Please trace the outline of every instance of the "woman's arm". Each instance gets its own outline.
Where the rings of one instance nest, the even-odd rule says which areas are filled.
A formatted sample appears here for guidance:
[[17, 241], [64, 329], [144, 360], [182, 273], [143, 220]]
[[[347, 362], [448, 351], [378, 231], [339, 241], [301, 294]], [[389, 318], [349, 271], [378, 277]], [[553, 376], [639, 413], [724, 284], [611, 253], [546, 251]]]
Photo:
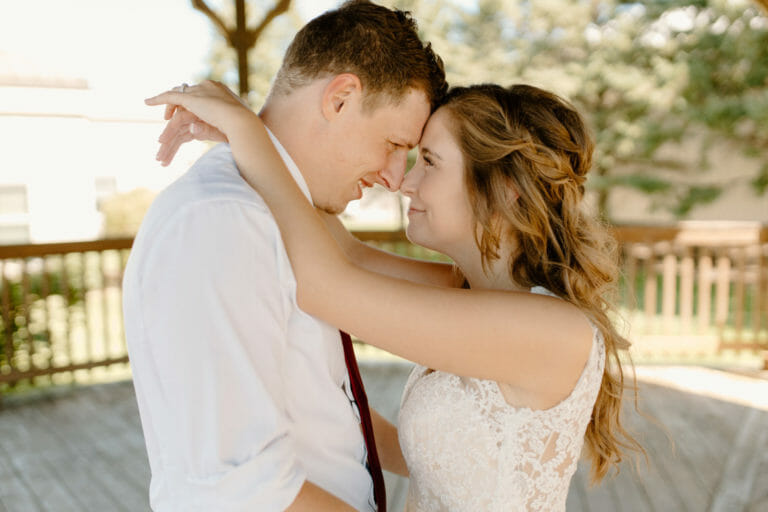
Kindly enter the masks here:
[[148, 104], [180, 104], [224, 133], [228, 139], [238, 166], [245, 179], [258, 190], [269, 206], [279, 226], [297, 281], [297, 301], [305, 311], [358, 336], [373, 345], [428, 367], [460, 375], [490, 379], [541, 392], [567, 394], [578, 379], [591, 347], [592, 329], [585, 316], [572, 304], [555, 298], [527, 293], [454, 289], [423, 285], [382, 275], [354, 265], [328, 232], [323, 221], [299, 189], [270, 140], [260, 119], [252, 112], [228, 99], [221, 85], [208, 82], [191, 88], [184, 94], [168, 92], [148, 100]]
[[329, 231], [351, 261], [361, 267], [374, 272], [419, 283], [443, 287], [459, 287], [461, 283], [458, 270], [453, 264], [422, 260], [402, 256], [370, 246], [355, 237], [347, 230], [336, 216], [323, 212], [318, 212]]

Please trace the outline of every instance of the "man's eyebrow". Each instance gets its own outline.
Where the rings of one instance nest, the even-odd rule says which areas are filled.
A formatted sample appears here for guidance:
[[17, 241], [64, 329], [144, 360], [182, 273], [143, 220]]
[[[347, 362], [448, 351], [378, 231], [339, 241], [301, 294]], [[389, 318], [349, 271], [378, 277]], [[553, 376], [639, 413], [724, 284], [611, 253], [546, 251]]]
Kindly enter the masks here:
[[404, 140], [406, 139], [401, 139], [398, 137], [393, 137], [391, 141], [397, 145], [398, 145], [406, 147], [410, 150], [414, 148], [418, 145], [418, 142], [411, 142]]
[[433, 156], [442, 161], [443, 160], [441, 156], [428, 148], [428, 147], [423, 146], [422, 145], [420, 149], [422, 153], [427, 153]]

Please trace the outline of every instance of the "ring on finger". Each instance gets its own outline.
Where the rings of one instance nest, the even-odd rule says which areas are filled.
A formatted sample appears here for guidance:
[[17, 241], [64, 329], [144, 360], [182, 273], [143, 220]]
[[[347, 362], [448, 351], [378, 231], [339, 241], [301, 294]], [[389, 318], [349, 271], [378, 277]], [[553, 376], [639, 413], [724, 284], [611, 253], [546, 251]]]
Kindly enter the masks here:
[[187, 87], [189, 87], [190, 86], [186, 83], [182, 83], [184, 84], [181, 84], [181, 91], [180, 91], [182, 94], [185, 93]]

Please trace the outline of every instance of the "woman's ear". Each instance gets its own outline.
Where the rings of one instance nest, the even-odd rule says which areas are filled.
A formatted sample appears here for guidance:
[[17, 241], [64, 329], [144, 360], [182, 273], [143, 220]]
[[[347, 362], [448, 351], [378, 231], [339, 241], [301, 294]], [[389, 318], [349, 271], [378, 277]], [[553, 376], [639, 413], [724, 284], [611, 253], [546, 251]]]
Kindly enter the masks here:
[[323, 116], [326, 120], [331, 121], [347, 110], [355, 102], [361, 101], [362, 97], [362, 84], [358, 76], [351, 73], [344, 73], [335, 76], [330, 80], [323, 91], [322, 100], [322, 112]]

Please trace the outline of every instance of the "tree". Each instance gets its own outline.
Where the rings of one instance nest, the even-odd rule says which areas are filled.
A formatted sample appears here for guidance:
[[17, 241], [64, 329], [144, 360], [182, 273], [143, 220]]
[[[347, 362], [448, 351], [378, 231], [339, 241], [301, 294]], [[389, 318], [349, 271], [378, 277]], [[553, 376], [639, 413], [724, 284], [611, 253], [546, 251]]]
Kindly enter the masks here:
[[103, 222], [102, 237], [107, 238], [134, 237], [138, 231], [144, 217], [156, 195], [153, 191], [143, 188], [137, 188], [125, 193], [114, 195], [101, 201], [99, 209], [103, 216]]
[[231, 28], [225, 23], [220, 15], [216, 13], [206, 4], [205, 0], [191, 0], [192, 6], [206, 15], [211, 21], [230, 47], [234, 49], [237, 55], [239, 90], [241, 97], [246, 98], [250, 90], [249, 81], [249, 75], [250, 71], [248, 57], [248, 53], [256, 44], [269, 24], [276, 18], [287, 11], [291, 5], [291, 0], [278, 0], [276, 4], [266, 12], [261, 21], [254, 28], [249, 28], [246, 23], [246, 7], [245, 0], [235, 0], [235, 27]]
[[[715, 199], [723, 188], [723, 184], [701, 184], [696, 171], [706, 166], [709, 137], [723, 137], [733, 141], [747, 154], [764, 155], [768, 139], [768, 18], [747, 0], [652, 0], [642, 3], [617, 0], [521, 0], [517, 1], [481, 0], [469, 8], [465, 1], [401, 0], [394, 4], [414, 12], [423, 34], [446, 59], [446, 69], [450, 84], [527, 82], [555, 91], [573, 101], [587, 116], [596, 136], [595, 168], [588, 183], [603, 214], [610, 219], [609, 194], [625, 187], [651, 195], [657, 204], [682, 217], [696, 205]], [[665, 150], [670, 144], [694, 137], [703, 137], [701, 157], [693, 166], [686, 155]], [[768, 163], [752, 181], [756, 192], [763, 194], [768, 187]]]

